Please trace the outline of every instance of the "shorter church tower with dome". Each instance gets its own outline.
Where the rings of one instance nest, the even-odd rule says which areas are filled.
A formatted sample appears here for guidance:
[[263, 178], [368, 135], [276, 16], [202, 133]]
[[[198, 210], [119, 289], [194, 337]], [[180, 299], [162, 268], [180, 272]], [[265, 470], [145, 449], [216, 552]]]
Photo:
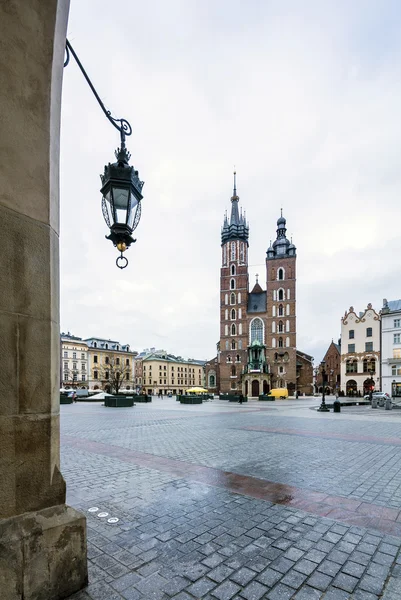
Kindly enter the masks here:
[[220, 334], [217, 356], [206, 364], [206, 380], [209, 391], [215, 393], [241, 395], [254, 398], [268, 394], [272, 388], [287, 388], [290, 395], [298, 393], [312, 394], [313, 358], [307, 354], [297, 351], [296, 342], [296, 267], [297, 253], [295, 245], [287, 237], [286, 220], [281, 213], [277, 222], [276, 239], [267, 249], [265, 262], [266, 268], [264, 290], [259, 281], [259, 276], [250, 292], [248, 268], [249, 225], [239, 206], [239, 199], [236, 188], [236, 175], [234, 172], [234, 188], [231, 200], [231, 215], [225, 217], [221, 233], [220, 310]]

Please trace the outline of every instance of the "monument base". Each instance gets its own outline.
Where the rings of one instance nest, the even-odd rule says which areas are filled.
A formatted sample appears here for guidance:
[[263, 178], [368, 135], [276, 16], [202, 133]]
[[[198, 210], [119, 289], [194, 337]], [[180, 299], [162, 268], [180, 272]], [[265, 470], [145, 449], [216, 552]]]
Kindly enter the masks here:
[[59, 505], [38, 511], [26, 513], [10, 518], [0, 520], [0, 583], [1, 597], [10, 600], [61, 600], [83, 588], [88, 582], [86, 544], [86, 520], [85, 516], [69, 506]]

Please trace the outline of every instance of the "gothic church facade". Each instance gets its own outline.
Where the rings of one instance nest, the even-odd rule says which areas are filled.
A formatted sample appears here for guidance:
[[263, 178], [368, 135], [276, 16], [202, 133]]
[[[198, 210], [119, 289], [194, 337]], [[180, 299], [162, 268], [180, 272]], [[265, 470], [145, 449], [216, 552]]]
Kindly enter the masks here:
[[220, 336], [217, 357], [206, 364], [206, 378], [209, 391], [224, 394], [242, 394], [249, 397], [257, 397], [279, 387], [287, 388], [290, 394], [297, 392], [312, 393], [313, 370], [312, 365], [313, 357], [296, 351], [296, 265], [297, 255], [295, 245], [287, 239], [286, 219], [281, 215], [277, 222], [276, 240], [267, 250], [265, 262], [265, 289], [257, 282], [249, 292], [248, 255], [249, 226], [245, 217], [239, 209], [239, 198], [236, 191], [236, 176], [234, 172], [234, 188], [231, 200], [231, 219], [225, 217], [221, 233], [220, 313]]

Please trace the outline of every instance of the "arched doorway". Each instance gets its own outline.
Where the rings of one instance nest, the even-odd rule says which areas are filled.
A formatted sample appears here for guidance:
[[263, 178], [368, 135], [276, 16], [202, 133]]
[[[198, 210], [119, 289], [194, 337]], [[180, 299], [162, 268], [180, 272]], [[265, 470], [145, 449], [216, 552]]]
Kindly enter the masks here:
[[252, 383], [251, 389], [252, 393], [252, 397], [258, 397], [259, 395], [260, 386], [259, 385], [259, 381], [257, 380], [253, 380]]
[[346, 384], [346, 395], [351, 397], [356, 396], [357, 392], [357, 384], [355, 380], [348, 380]]
[[364, 390], [364, 394], [369, 394], [371, 390], [372, 392], [374, 388], [374, 380], [370, 378], [369, 378], [364, 381], [363, 386]]
[[266, 395], [269, 393], [270, 389], [270, 387], [267, 381], [265, 379], [263, 382], [263, 394]]
[[245, 396], [248, 396], [249, 386], [248, 384], [248, 380], [246, 380], [245, 383]]

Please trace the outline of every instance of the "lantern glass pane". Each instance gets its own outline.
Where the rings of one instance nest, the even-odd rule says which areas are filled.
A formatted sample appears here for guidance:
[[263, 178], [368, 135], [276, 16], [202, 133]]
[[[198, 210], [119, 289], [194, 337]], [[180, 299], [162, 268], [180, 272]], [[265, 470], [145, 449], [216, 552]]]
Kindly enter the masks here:
[[117, 187], [113, 186], [113, 199], [115, 211], [115, 223], [126, 224], [127, 222], [127, 217], [129, 193], [129, 189]]

